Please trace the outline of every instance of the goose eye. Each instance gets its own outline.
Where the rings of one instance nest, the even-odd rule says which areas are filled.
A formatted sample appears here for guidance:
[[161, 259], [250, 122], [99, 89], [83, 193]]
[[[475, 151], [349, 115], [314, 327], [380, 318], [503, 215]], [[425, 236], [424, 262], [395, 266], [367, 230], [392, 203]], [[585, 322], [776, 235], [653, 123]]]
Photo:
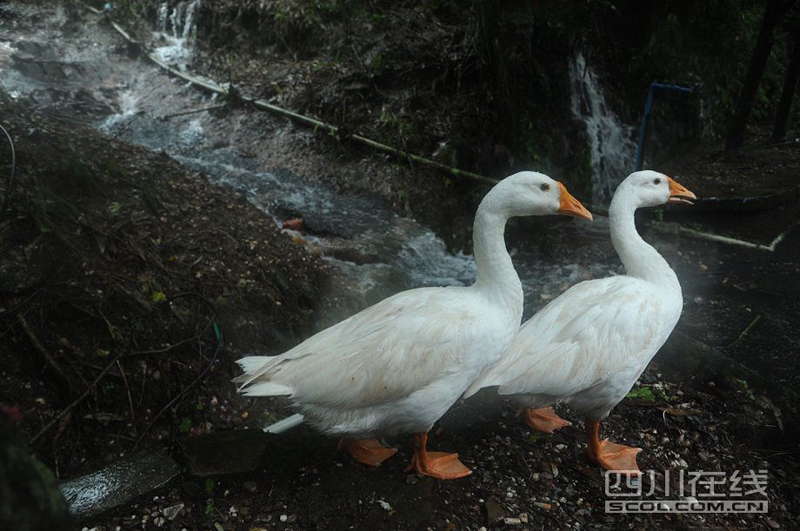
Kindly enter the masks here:
[[653, 181], [653, 182], [655, 185], [659, 185], [661, 183], [661, 179], [659, 178], [655, 178]]
[[549, 191], [550, 187], [550, 185], [546, 183], [544, 183], [540, 185], [540, 189], [543, 191]]

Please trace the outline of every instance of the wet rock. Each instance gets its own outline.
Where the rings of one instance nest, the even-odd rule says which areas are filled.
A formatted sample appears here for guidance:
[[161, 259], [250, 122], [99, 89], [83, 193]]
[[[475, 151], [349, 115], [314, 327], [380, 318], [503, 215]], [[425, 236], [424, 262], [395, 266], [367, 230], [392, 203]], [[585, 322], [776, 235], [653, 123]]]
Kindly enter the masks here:
[[242, 473], [254, 471], [259, 467], [270, 440], [271, 436], [259, 431], [237, 430], [238, 431], [217, 432], [186, 439], [181, 443], [181, 449], [188, 465], [188, 470], [191, 475], [202, 477]]
[[93, 473], [61, 483], [59, 487], [69, 506], [70, 513], [79, 518], [86, 518], [124, 504], [136, 497], [148, 492], [165, 484], [178, 475], [180, 471], [178, 464], [163, 451], [141, 453], [121, 460]]

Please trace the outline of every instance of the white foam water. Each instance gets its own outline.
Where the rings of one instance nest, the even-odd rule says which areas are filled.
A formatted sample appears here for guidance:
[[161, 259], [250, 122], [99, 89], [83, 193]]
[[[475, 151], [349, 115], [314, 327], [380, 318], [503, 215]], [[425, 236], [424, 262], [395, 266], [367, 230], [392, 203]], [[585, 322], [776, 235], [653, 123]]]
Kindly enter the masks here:
[[596, 75], [587, 64], [583, 55], [579, 52], [571, 61], [569, 67], [571, 86], [571, 103], [573, 115], [584, 122], [591, 150], [592, 181], [593, 199], [597, 204], [609, 201], [617, 185], [634, 169], [636, 145], [633, 140], [633, 128], [623, 123], [608, 105]]
[[177, 3], [173, 8], [166, 2], [162, 3], [159, 8], [156, 25], [158, 29], [153, 33], [156, 40], [164, 44], [153, 49], [153, 53], [157, 58], [166, 63], [184, 70], [191, 59], [193, 42], [196, 35], [196, 27], [195, 14], [201, 0], [188, 0]]

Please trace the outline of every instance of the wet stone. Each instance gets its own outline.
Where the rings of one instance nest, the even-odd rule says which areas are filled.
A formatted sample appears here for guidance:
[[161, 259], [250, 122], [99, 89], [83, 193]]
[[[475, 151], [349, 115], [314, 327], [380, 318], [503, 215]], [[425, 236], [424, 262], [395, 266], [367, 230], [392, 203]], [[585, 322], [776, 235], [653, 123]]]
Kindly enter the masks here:
[[163, 451], [144, 452], [121, 460], [93, 473], [60, 483], [59, 488], [67, 502], [71, 514], [80, 518], [86, 518], [127, 503], [134, 498], [162, 486], [179, 474], [180, 470], [177, 463]]

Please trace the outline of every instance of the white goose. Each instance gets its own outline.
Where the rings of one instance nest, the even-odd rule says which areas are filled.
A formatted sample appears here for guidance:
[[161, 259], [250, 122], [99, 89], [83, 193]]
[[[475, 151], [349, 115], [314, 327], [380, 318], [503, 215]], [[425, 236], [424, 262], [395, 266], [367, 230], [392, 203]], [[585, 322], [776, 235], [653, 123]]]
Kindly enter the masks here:
[[591, 215], [560, 183], [540, 173], [524, 171], [505, 178], [489, 191], [478, 206], [474, 226], [474, 252], [478, 278], [471, 287], [421, 288], [400, 292], [314, 335], [282, 355], [246, 357], [237, 361], [245, 373], [233, 380], [241, 384], [240, 391], [249, 396], [288, 396], [307, 422], [327, 434], [345, 437], [340, 444], [358, 461], [375, 467], [397, 451], [383, 446], [374, 438], [413, 432], [416, 445], [410, 469], [441, 479], [460, 478], [472, 472], [459, 461], [456, 454], [426, 451], [427, 432], [486, 366], [497, 361], [511, 342], [520, 324], [523, 305], [522, 287], [504, 243], [504, 228], [511, 216], [567, 214], [591, 219]]
[[551, 431], [568, 423], [559, 418], [548, 406], [560, 401], [568, 403], [577, 411], [585, 415], [589, 439], [588, 456], [606, 469], [637, 472], [636, 455], [640, 450], [599, 439], [599, 423], [624, 398], [649, 362], [671, 333], [682, 311], [681, 288], [675, 273], [661, 255], [641, 238], [635, 227], [634, 213], [637, 208], [693, 199], [695, 195], [667, 176], [653, 171], [641, 171], [630, 174], [618, 187], [611, 203], [609, 214], [612, 243], [626, 269], [626, 275], [582, 282], [572, 287], [551, 302], [524, 324], [500, 362], [486, 369], [464, 395], [469, 396], [484, 387], [499, 386], [498, 393], [513, 396], [525, 409], [524, 414], [529, 425], [542, 431]]

